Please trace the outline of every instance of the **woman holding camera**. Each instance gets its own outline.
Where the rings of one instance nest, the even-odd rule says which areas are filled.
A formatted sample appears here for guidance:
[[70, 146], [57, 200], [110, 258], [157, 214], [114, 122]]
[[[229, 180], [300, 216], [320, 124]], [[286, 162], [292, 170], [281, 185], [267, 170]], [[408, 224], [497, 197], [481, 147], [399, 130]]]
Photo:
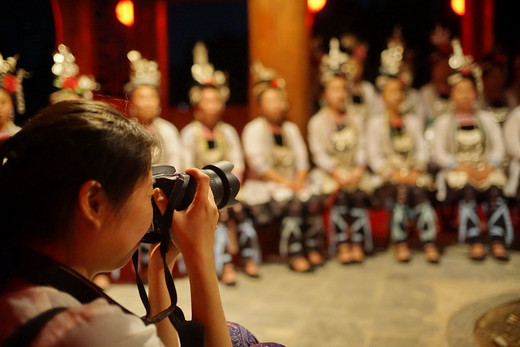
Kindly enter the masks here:
[[[151, 154], [156, 142], [145, 130], [102, 103], [83, 101], [66, 101], [45, 109], [20, 132], [1, 146], [0, 189], [0, 215], [2, 223], [0, 306], [3, 324], [0, 329], [0, 343], [20, 345], [14, 337], [43, 314], [54, 308], [65, 308], [43, 323], [26, 345], [123, 346], [180, 346], [183, 335], [167, 319], [148, 325], [121, 307], [89, 281], [98, 273], [110, 271], [123, 266], [137, 249], [152, 220], [152, 198], [164, 212], [168, 201], [160, 189], [154, 189], [151, 171]], [[198, 170], [188, 170], [199, 183], [193, 202], [187, 209], [174, 214], [172, 233], [173, 241], [163, 261], [157, 246], [152, 248], [148, 270], [150, 317], [170, 307], [170, 297], [165, 283], [164, 266], [171, 270], [178, 255], [183, 254], [190, 278], [193, 320], [204, 325], [203, 336], [205, 346], [231, 346], [231, 339], [227, 328], [214, 269], [213, 253], [213, 237], [219, 216], [209, 185], [209, 178]]]

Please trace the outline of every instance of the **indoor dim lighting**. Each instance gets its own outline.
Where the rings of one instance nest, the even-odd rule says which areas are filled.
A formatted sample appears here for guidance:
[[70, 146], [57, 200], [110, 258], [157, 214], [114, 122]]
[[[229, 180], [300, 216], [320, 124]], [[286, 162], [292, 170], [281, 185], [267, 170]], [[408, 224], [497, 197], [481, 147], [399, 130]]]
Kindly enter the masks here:
[[117, 4], [115, 10], [116, 16], [119, 21], [124, 25], [129, 27], [133, 25], [134, 23], [134, 5], [132, 1], [130, 0], [120, 0]]
[[327, 0], [307, 0], [307, 7], [310, 13], [316, 13], [320, 11], [324, 8], [325, 5]]
[[464, 15], [465, 11], [465, 0], [451, 0], [451, 7], [452, 9], [456, 14], [460, 16]]

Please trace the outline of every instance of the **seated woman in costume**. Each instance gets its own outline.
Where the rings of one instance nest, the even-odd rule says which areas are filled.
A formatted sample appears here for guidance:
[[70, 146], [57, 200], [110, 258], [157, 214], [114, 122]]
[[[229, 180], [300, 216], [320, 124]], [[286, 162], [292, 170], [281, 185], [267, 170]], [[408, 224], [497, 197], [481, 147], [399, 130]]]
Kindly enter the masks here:
[[363, 117], [355, 113], [355, 108], [347, 108], [348, 94], [348, 85], [346, 73], [348, 56], [340, 51], [338, 39], [331, 39], [329, 54], [324, 56], [321, 63], [321, 79], [324, 105], [316, 114], [312, 116], [308, 124], [308, 141], [313, 163], [317, 166], [311, 173], [314, 181], [319, 182], [322, 195], [327, 195], [332, 204], [330, 212], [330, 222], [329, 227], [333, 228], [333, 237], [330, 247], [330, 253], [335, 253], [339, 262], [343, 264], [362, 263], [365, 258], [365, 252], [371, 252], [373, 247], [370, 221], [368, 217], [369, 197], [373, 190], [371, 179], [366, 169], [366, 159], [364, 145], [364, 134]]
[[256, 97], [259, 117], [249, 122], [243, 130], [242, 139], [245, 155], [250, 171], [243, 190], [243, 196], [251, 206], [258, 223], [264, 223], [275, 218], [281, 217], [281, 231], [279, 247], [281, 255], [288, 257], [290, 269], [299, 272], [307, 272], [324, 262], [320, 250], [320, 240], [323, 236], [323, 226], [321, 222], [321, 198], [316, 195], [308, 181], [309, 162], [305, 143], [297, 126], [285, 118], [288, 106], [284, 80], [278, 76], [274, 70], [265, 68], [260, 62], [256, 62], [252, 68], [256, 81], [253, 91]]
[[368, 124], [371, 140], [367, 142], [368, 161], [372, 170], [378, 174], [381, 186], [375, 191], [380, 201], [387, 201], [384, 206], [391, 206], [391, 239], [395, 243], [396, 257], [398, 261], [405, 262], [409, 261], [411, 256], [408, 244], [409, 232], [409, 216], [415, 217], [420, 239], [424, 245], [425, 256], [428, 262], [435, 263], [439, 262], [439, 254], [435, 245], [437, 227], [435, 212], [429, 200], [429, 194], [433, 186], [433, 181], [431, 176], [427, 174], [428, 155], [423, 135], [422, 120], [413, 113], [403, 112], [402, 105], [405, 93], [405, 84], [400, 77], [403, 51], [402, 47], [398, 45], [390, 45], [381, 55], [381, 74], [377, 79], [378, 86], [382, 91], [382, 97], [385, 107], [384, 113], [372, 117]]
[[[190, 101], [194, 108], [194, 120], [182, 129], [181, 136], [186, 166], [201, 168], [219, 161], [229, 161], [234, 165], [233, 172], [241, 182], [245, 169], [244, 157], [239, 136], [234, 127], [222, 120], [226, 102], [229, 96], [229, 90], [225, 76], [222, 71], [214, 70], [213, 65], [209, 63], [207, 50], [203, 42], [198, 42], [193, 49], [194, 63], [192, 70], [192, 74], [196, 84], [190, 90]], [[261, 253], [255, 228], [244, 203], [238, 203], [231, 207], [220, 210], [220, 219], [216, 233], [215, 242], [216, 270], [223, 283], [232, 286], [236, 284], [237, 276], [232, 256], [238, 253], [246, 275], [255, 278], [259, 277], [259, 265], [261, 261]]]
[[452, 87], [450, 97], [453, 107], [453, 111], [440, 116], [434, 125], [434, 159], [442, 169], [437, 176], [438, 199], [449, 204], [459, 202], [459, 241], [466, 241], [470, 243], [469, 256], [472, 260], [483, 260], [486, 254], [477, 209], [478, 203], [485, 202], [487, 213], [487, 223], [491, 245], [491, 252], [494, 257], [504, 261], [510, 259], [505, 245], [511, 243], [513, 234], [510, 217], [502, 192], [507, 180], [502, 168], [502, 163], [505, 153], [505, 148], [501, 128], [490, 113], [479, 109], [477, 105], [477, 99], [482, 90], [481, 72], [480, 67], [475, 64], [470, 56], [464, 56], [458, 40], [453, 40], [454, 52], [449, 61], [451, 67], [454, 71], [449, 80]]

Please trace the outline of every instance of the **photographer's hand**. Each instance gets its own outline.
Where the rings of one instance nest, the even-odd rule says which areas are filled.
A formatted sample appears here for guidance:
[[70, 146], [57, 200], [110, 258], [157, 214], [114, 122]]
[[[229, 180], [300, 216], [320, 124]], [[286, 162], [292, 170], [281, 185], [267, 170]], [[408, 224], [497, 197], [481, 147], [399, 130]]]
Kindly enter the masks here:
[[[148, 281], [150, 309], [150, 315], [154, 316], [166, 309], [171, 305], [171, 299], [166, 284], [164, 274], [162, 258], [158, 244], [152, 246], [148, 267]], [[178, 335], [175, 329], [168, 319], [164, 319], [156, 324], [158, 334], [165, 346], [180, 346]], [[156, 204], [162, 213], [165, 212], [168, 200], [163, 191], [156, 187], [153, 194]], [[172, 271], [176, 259], [180, 252], [178, 248], [172, 243], [166, 255], [166, 263], [170, 272]]]
[[213, 194], [209, 187], [209, 177], [198, 169], [192, 169], [185, 172], [194, 177], [198, 183], [196, 192], [192, 202], [184, 211], [175, 211], [172, 223], [172, 239], [184, 256], [187, 262], [192, 258], [198, 261], [210, 259], [213, 261], [212, 254], [214, 235], [219, 217], [218, 210], [214, 201]]
[[[162, 259], [159, 248], [159, 244], [153, 246], [150, 254], [149, 271], [152, 267], [158, 270], [162, 271], [162, 265], [163, 267]], [[155, 187], [153, 196], [156, 204], [163, 215], [166, 210], [168, 201], [166, 196], [162, 190]], [[168, 266], [170, 271], [172, 271], [175, 261], [180, 252], [176, 245], [172, 243], [166, 255], [166, 262]]]
[[205, 326], [204, 346], [231, 346], [231, 341], [226, 322], [220, 296], [213, 255], [213, 246], [214, 236], [219, 216], [212, 192], [209, 187], [209, 177], [199, 170], [191, 169], [185, 172], [194, 177], [198, 183], [196, 192], [193, 201], [186, 210], [174, 212], [172, 236], [174, 241], [184, 256], [190, 282], [192, 309], [192, 318]]

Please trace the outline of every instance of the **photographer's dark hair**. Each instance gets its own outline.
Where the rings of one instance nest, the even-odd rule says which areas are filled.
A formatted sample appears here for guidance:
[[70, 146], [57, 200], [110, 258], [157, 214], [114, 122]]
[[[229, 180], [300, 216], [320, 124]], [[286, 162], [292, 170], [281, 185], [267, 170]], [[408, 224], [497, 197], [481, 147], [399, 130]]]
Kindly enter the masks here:
[[18, 133], [0, 146], [0, 213], [2, 242], [5, 247], [14, 247], [32, 240], [39, 241], [53, 240], [62, 237], [61, 233], [70, 226], [73, 210], [79, 189], [85, 181], [94, 180], [100, 182], [108, 197], [116, 208], [122, 206], [126, 199], [130, 196], [139, 180], [144, 178], [151, 167], [151, 148], [156, 145], [155, 139], [137, 124], [127, 119], [112, 107], [104, 103], [80, 100], [60, 102], [43, 110], [35, 117]]

